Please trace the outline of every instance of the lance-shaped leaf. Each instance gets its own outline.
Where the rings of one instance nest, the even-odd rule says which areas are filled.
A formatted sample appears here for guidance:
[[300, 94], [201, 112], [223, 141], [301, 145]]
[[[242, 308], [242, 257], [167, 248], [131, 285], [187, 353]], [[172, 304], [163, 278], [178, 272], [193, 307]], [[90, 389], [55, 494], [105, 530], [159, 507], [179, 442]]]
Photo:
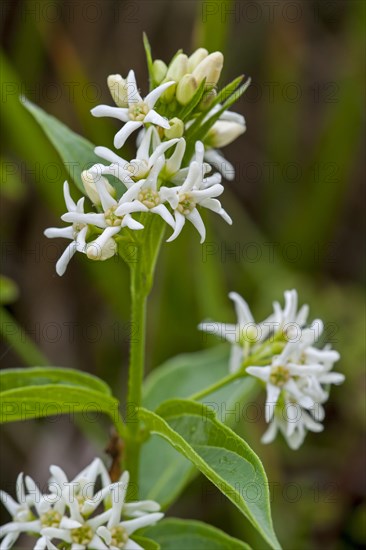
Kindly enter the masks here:
[[96, 416], [102, 413], [108, 415], [116, 424], [118, 421], [118, 401], [114, 398], [104, 393], [96, 391], [80, 386], [53, 384], [47, 384], [45, 385], [23, 387], [5, 391], [0, 393], [1, 401], [1, 411], [0, 422], [6, 422], [21, 421], [36, 418], [65, 414], [83, 413], [89, 418], [93, 418], [93, 423], [96, 419]]
[[162, 549], [167, 550], [175, 550], [179, 549], [196, 550], [250, 550], [250, 547], [245, 543], [228, 535], [219, 529], [199, 521], [168, 518], [151, 527], [147, 528], [144, 532], [147, 536], [151, 537], [159, 543]]
[[[216, 382], [227, 375], [229, 359], [229, 346], [221, 345], [203, 351], [176, 356], [154, 370], [148, 377], [144, 385], [143, 400], [144, 407], [154, 410], [163, 402], [171, 398], [188, 398], [193, 394]], [[197, 474], [197, 470], [184, 456], [179, 453], [161, 437], [152, 435], [142, 448], [139, 486], [142, 498], [157, 500], [163, 508], [167, 507], [176, 499], [186, 486]], [[253, 377], [248, 377], [228, 385], [203, 399], [203, 401], [216, 411], [221, 421], [230, 426], [242, 419], [245, 412], [244, 403], [257, 387]], [[158, 455], [160, 460], [155, 460]]]
[[23, 368], [5, 369], [0, 372], [0, 392], [23, 387], [50, 384], [71, 385], [82, 386], [91, 390], [111, 395], [111, 390], [107, 384], [99, 378], [90, 374], [77, 370], [58, 367], [33, 367], [29, 368]]
[[270, 508], [269, 488], [266, 474], [259, 458], [243, 440], [228, 427], [219, 421], [212, 409], [193, 401], [176, 399], [165, 402], [157, 409], [156, 414], [142, 408], [140, 414], [150, 431], [159, 435], [167, 441], [179, 452], [195, 465], [219, 490], [228, 497], [248, 519], [273, 549], [280, 547], [273, 529]]

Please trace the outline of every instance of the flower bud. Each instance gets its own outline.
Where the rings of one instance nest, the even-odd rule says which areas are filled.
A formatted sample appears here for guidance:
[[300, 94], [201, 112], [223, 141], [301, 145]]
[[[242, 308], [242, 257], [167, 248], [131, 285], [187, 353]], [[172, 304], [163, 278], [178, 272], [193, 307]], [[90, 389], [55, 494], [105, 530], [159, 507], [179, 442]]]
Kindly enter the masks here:
[[81, 177], [85, 191], [87, 195], [90, 199], [94, 205], [99, 206], [101, 203], [100, 197], [96, 187], [95, 180], [97, 178], [102, 178], [103, 181], [108, 191], [111, 196], [115, 196], [116, 192], [113, 186], [109, 183], [107, 179], [99, 174], [93, 173], [90, 171], [86, 170], [81, 173]]
[[170, 64], [168, 69], [165, 81], [169, 81], [173, 80], [178, 83], [182, 77], [188, 72], [188, 59], [187, 55], [181, 53], [176, 56]]
[[117, 243], [113, 238], [109, 238], [103, 245], [98, 244], [97, 240], [87, 243], [86, 250], [86, 254], [89, 259], [99, 261], [104, 261], [111, 258], [116, 254], [117, 250]]
[[159, 84], [163, 81], [167, 73], [167, 66], [162, 60], [158, 59], [153, 62], [153, 66], [152, 70], [153, 74], [153, 77], [156, 83]]
[[176, 94], [176, 98], [178, 102], [182, 105], [187, 105], [192, 99], [198, 87], [197, 81], [192, 74], [185, 74], [179, 82], [177, 86]]
[[196, 79], [199, 84], [205, 77], [207, 86], [215, 86], [219, 80], [221, 72], [223, 67], [224, 57], [221, 52], [214, 52], [206, 57], [197, 65], [192, 74]]
[[193, 71], [200, 62], [208, 56], [208, 52], [207, 49], [203, 48], [198, 48], [188, 59], [188, 72], [192, 74]]
[[126, 80], [122, 78], [120, 74], [114, 75], [108, 75], [107, 82], [110, 92], [115, 103], [119, 107], [128, 107], [128, 100], [127, 85]]
[[199, 104], [198, 109], [201, 110], [207, 110], [211, 105], [214, 100], [217, 96], [217, 92], [214, 88], [210, 88], [205, 91], [205, 92]]
[[205, 144], [209, 146], [209, 147], [218, 148], [224, 147], [233, 141], [243, 133], [244, 133], [246, 129], [245, 125], [242, 125], [235, 122], [223, 121], [219, 120], [212, 126], [207, 135], [205, 139]]
[[184, 125], [183, 121], [176, 117], [169, 120], [170, 128], [164, 130], [164, 134], [167, 139], [171, 139], [180, 138], [183, 136], [184, 132]]

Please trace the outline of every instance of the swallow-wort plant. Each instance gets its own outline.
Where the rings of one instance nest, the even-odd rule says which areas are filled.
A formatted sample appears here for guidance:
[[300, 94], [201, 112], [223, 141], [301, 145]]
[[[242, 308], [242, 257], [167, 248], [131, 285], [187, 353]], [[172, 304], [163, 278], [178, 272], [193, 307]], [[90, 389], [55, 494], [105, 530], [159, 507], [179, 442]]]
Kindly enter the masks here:
[[[164, 518], [164, 513], [198, 472], [204, 475], [232, 502], [272, 548], [281, 548], [272, 526], [268, 482], [260, 459], [236, 432], [232, 417], [221, 412], [245, 401], [257, 382], [266, 389], [265, 421], [269, 424], [262, 441], [269, 444], [280, 431], [293, 450], [301, 446], [307, 431], [320, 432], [330, 385], [342, 383], [344, 376], [331, 370], [340, 355], [328, 346], [317, 346], [323, 327], [321, 320], [308, 323], [308, 306], [298, 307], [297, 291], [286, 291], [284, 307], [276, 301], [266, 320], [256, 323], [246, 301], [236, 292], [229, 294], [236, 308], [237, 322], [231, 325], [205, 319], [198, 328], [232, 344], [230, 357], [225, 346], [172, 359], [144, 380], [146, 305], [153, 283], [156, 261], [164, 241], [179, 247], [179, 236], [188, 221], [197, 230], [201, 244], [207, 235], [201, 213], [208, 209], [230, 225], [233, 221], [220, 202], [224, 189], [222, 178], [234, 179], [234, 169], [220, 151], [246, 131], [245, 119], [230, 109], [250, 84], [242, 75], [223, 87], [218, 87], [224, 60], [222, 53], [199, 48], [189, 56], [179, 50], [169, 64], [153, 59], [148, 41], [144, 36], [150, 89], [139, 88], [133, 69], [124, 77], [118, 74], [107, 76], [111, 98], [110, 105], [96, 105], [90, 112], [95, 117], [111, 117], [118, 122], [113, 144], [93, 145], [23, 98], [24, 105], [40, 124], [65, 163], [71, 177], [63, 185], [65, 212], [61, 217], [64, 226], [45, 229], [46, 237], [67, 239], [68, 244], [55, 266], [57, 274], [63, 276], [73, 255], [82, 253], [86, 261], [106, 261], [118, 254], [130, 268], [131, 320], [138, 329], [138, 337], [131, 340], [126, 405], [122, 406], [104, 381], [79, 370], [48, 367], [2, 370], [2, 421], [9, 422], [53, 414], [52, 405], [64, 414], [81, 412], [85, 407], [107, 414], [115, 427], [120, 452], [109, 473], [99, 457], [71, 480], [59, 466], [51, 466], [49, 483], [45, 492], [28, 476], [19, 475], [16, 484], [16, 498], [1, 492], [1, 500], [12, 518], [1, 528], [2, 550], [18, 545], [20, 535], [33, 535], [35, 549], [103, 550], [108, 549], [208, 548], [245, 549], [247, 544], [199, 521]], [[137, 143], [131, 156], [119, 150], [127, 143]], [[75, 201], [75, 183], [83, 197]], [[136, 252], [131, 262], [131, 244]]]

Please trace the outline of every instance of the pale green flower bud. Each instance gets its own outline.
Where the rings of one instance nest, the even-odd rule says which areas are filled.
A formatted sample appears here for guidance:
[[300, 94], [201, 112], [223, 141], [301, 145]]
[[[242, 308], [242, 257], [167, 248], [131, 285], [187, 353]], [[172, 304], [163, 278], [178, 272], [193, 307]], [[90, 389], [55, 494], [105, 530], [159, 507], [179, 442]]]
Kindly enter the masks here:
[[114, 75], [108, 75], [107, 82], [110, 92], [115, 103], [119, 107], [128, 107], [128, 102], [127, 85], [126, 80], [122, 78], [120, 74]]
[[[81, 177], [85, 191], [87, 195], [90, 199], [94, 205], [99, 206], [101, 205], [100, 197], [95, 184], [95, 179], [96, 175], [87, 170], [86, 170], [81, 173]], [[116, 192], [115, 188], [109, 183], [107, 179], [102, 176], [98, 176], [101, 177], [108, 191], [111, 196], [115, 196]]]
[[223, 67], [224, 57], [221, 52], [214, 52], [206, 57], [197, 65], [192, 74], [196, 79], [199, 84], [205, 77], [207, 86], [215, 86], [219, 80], [221, 72]]
[[200, 62], [208, 56], [208, 50], [204, 48], [198, 48], [188, 59], [188, 72], [192, 74], [193, 71]]
[[[175, 98], [175, 94], [177, 86], [175, 83], [174, 85], [172, 85], [164, 91], [162, 95], [160, 96], [160, 100], [164, 103], [168, 103], [172, 102]], [[168, 80], [165, 77], [164, 82]]]
[[169, 65], [166, 77], [166, 81], [174, 80], [175, 82], [179, 82], [182, 77], [188, 72], [188, 59], [187, 55], [181, 53], [176, 56], [173, 61]]
[[199, 110], [207, 110], [211, 105], [214, 100], [217, 96], [217, 92], [214, 88], [210, 88], [205, 91], [205, 92], [200, 102], [199, 107], [198, 105]]
[[169, 120], [170, 128], [164, 130], [164, 134], [167, 139], [173, 139], [182, 137], [184, 133], [184, 125], [183, 121], [176, 117]]
[[192, 99], [198, 87], [197, 81], [192, 74], [185, 74], [178, 84], [177, 86], [176, 95], [177, 101], [182, 105], [187, 105]]
[[166, 75], [168, 70], [167, 66], [162, 60], [158, 59], [154, 61], [153, 66], [153, 77], [156, 83], [159, 84], [163, 81]]
[[205, 139], [205, 144], [211, 147], [216, 148], [220, 148], [225, 146], [232, 142], [240, 136], [246, 129], [245, 125], [239, 124], [237, 122], [227, 121], [221, 121], [219, 120], [212, 126], [207, 135]]
[[86, 249], [86, 254], [89, 259], [97, 261], [104, 261], [114, 256], [117, 252], [117, 243], [113, 238], [109, 238], [102, 246], [97, 241], [93, 241], [87, 244]]

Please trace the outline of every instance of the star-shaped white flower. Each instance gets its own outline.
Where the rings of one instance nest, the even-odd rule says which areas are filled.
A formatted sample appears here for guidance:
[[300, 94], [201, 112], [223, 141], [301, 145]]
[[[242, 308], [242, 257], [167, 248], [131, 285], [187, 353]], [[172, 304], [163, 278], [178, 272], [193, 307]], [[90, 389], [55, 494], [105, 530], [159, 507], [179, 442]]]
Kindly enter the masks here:
[[[45, 236], [49, 238], [66, 238], [72, 241], [67, 247], [59, 259], [56, 264], [56, 271], [59, 276], [62, 276], [65, 272], [69, 262], [76, 252], [85, 253], [86, 247], [86, 242], [85, 240], [88, 229], [86, 223], [74, 221], [71, 226], [60, 228], [49, 228], [44, 231]], [[76, 204], [71, 197], [68, 182], [64, 181], [64, 197], [68, 213], [79, 216], [84, 214], [84, 196]]]
[[129, 473], [125, 471], [119, 483], [112, 485], [110, 489], [111, 490], [112, 506], [110, 516], [106, 525], [101, 526], [97, 529], [97, 533], [103, 540], [111, 550], [118, 550], [122, 548], [125, 550], [142, 550], [144, 549], [129, 537], [136, 531], [140, 529], [154, 524], [164, 517], [164, 513], [156, 512], [138, 515], [134, 519], [126, 520], [121, 520], [129, 479]]
[[[222, 194], [224, 188], [219, 182], [205, 188], [204, 179], [204, 174], [202, 171], [202, 164], [195, 160], [190, 163], [188, 174], [182, 186], [170, 188], [166, 187], [161, 188], [161, 195], [163, 200], [167, 200], [174, 211], [175, 223], [175, 230], [167, 242], [173, 241], [180, 234], [187, 218], [192, 223], [199, 233], [201, 237], [201, 243], [205, 242], [206, 230], [197, 206], [207, 208], [219, 214], [229, 225], [233, 222], [230, 217], [222, 207], [220, 202], [215, 198]], [[196, 148], [202, 155], [204, 150], [202, 142], [197, 142]]]
[[[93, 241], [88, 243], [85, 250], [88, 257], [92, 259], [104, 259], [103, 254], [110, 258], [109, 249], [113, 255], [115, 252], [115, 247], [113, 247], [113, 237], [119, 233], [123, 227], [127, 227], [133, 230], [142, 230], [144, 226], [132, 218], [131, 213], [136, 212], [146, 212], [148, 208], [138, 202], [133, 202], [136, 192], [135, 186], [140, 184], [138, 182], [133, 184], [123, 195], [118, 201], [110, 194], [105, 184], [105, 180], [100, 174], [100, 168], [98, 164], [95, 167], [95, 185], [100, 198], [101, 204], [103, 209], [103, 213], [89, 213], [69, 212], [62, 216], [62, 220], [76, 224], [89, 224], [99, 228], [103, 229], [102, 234]], [[127, 207], [128, 212], [121, 214], [121, 206]], [[119, 207], [119, 214], [115, 213]], [[111, 246], [107, 245], [111, 242]]]
[[322, 366], [318, 364], [313, 365], [309, 364], [305, 365], [294, 362], [299, 343], [287, 343], [284, 348], [281, 354], [273, 357], [271, 365], [263, 366], [250, 366], [245, 369], [247, 373], [263, 381], [266, 385], [267, 397], [265, 411], [265, 417], [267, 422], [271, 421], [276, 406], [281, 393], [293, 400], [305, 409], [311, 409], [314, 405], [314, 401], [311, 397], [301, 390], [300, 384], [303, 379], [307, 380], [311, 376], [320, 374], [322, 371]]
[[[177, 138], [162, 142], [156, 129], [154, 126], [150, 126], [144, 133], [143, 137], [137, 151], [135, 159], [128, 161], [114, 153], [113, 151], [105, 147], [98, 146], [94, 149], [95, 154], [116, 166], [120, 167], [124, 172], [127, 178], [127, 187], [129, 187], [130, 177], [134, 181], [141, 179], [146, 178], [155, 162], [169, 149], [182, 140]], [[113, 174], [126, 184], [121, 174]], [[166, 161], [168, 165], [170, 159]]]
[[230, 373], [237, 372], [241, 367], [244, 361], [256, 345], [264, 340], [269, 336], [270, 326], [267, 319], [261, 323], [256, 323], [250, 310], [248, 303], [236, 292], [229, 292], [229, 298], [234, 301], [237, 318], [236, 324], [207, 321], [200, 323], [198, 329], [228, 341], [232, 344], [229, 368]]
[[159, 86], [153, 90], [143, 99], [140, 94], [137, 86], [134, 71], [132, 70], [128, 73], [126, 87], [128, 95], [128, 108], [101, 105], [96, 107], [91, 110], [92, 115], [96, 117], [112, 117], [126, 123], [116, 134], [114, 140], [114, 147], [121, 148], [129, 136], [136, 130], [146, 124], [150, 123], [166, 129], [170, 128], [168, 120], [160, 115], [154, 108], [157, 101], [166, 89], [175, 84], [174, 81], [167, 82]]
[[[18, 477], [16, 485], [17, 502], [8, 494], [0, 490], [0, 500], [7, 509], [12, 517], [12, 521], [0, 527], [0, 538], [3, 538], [0, 546], [1, 550], [7, 550], [12, 547], [21, 533], [29, 532], [41, 534], [42, 529], [49, 525], [59, 525], [64, 514], [66, 505], [62, 498], [55, 498], [51, 495], [43, 495], [33, 480], [28, 476], [24, 477], [22, 473]], [[44, 550], [47, 546], [47, 538], [40, 535], [35, 544], [34, 549], [39, 550]], [[33, 509], [35, 509], [37, 516], [34, 515]], [[26, 494], [24, 483], [28, 491]]]

